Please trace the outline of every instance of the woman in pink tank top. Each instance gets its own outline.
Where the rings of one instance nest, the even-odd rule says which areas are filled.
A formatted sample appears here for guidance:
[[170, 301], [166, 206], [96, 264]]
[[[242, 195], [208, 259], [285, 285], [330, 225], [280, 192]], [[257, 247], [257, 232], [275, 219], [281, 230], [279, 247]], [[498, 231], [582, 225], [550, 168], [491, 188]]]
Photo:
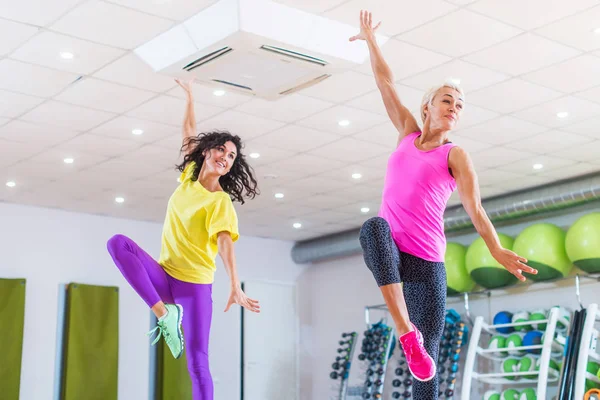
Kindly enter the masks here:
[[439, 390], [436, 368], [439, 345], [444, 326], [446, 295], [446, 277], [444, 265], [445, 241], [443, 215], [448, 199], [454, 190], [458, 189], [461, 200], [477, 231], [484, 240], [494, 258], [521, 281], [525, 280], [523, 273], [537, 274], [536, 270], [526, 265], [527, 260], [502, 247], [494, 227], [482, 206], [476, 174], [468, 152], [450, 142], [448, 135], [456, 126], [462, 114], [464, 103], [464, 93], [455, 83], [446, 83], [427, 92], [423, 99], [420, 112], [423, 125], [421, 129], [411, 113], [401, 101], [396, 91], [393, 75], [376, 42], [375, 33], [380, 24], [373, 26], [371, 12], [360, 11], [360, 33], [349, 40], [366, 40], [376, 82], [390, 119], [399, 132], [398, 145], [389, 158], [379, 216], [367, 220], [361, 229], [360, 238], [365, 261], [375, 278], [395, 323], [401, 346], [405, 353], [410, 371], [416, 380], [413, 386], [413, 398], [421, 400], [437, 399]]

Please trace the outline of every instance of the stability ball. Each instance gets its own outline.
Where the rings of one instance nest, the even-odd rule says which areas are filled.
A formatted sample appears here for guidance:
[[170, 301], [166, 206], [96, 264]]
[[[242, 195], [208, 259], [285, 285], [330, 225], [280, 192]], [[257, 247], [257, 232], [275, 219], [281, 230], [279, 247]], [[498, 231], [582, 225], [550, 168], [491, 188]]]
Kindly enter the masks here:
[[471, 291], [474, 287], [475, 283], [467, 271], [465, 263], [466, 248], [459, 243], [447, 243], [445, 257], [445, 265], [447, 277], [447, 286], [448, 294], [457, 294]]
[[[469, 246], [466, 256], [466, 267], [468, 272], [475, 282], [484, 287], [490, 289], [508, 286], [517, 282], [517, 278], [508, 271], [493, 258], [483, 239], [479, 237]], [[498, 235], [502, 246], [507, 249], [512, 249], [513, 245], [513, 239], [509, 236], [499, 233]]]
[[547, 223], [541, 223], [532, 225], [523, 230], [517, 237], [514, 242], [513, 251], [528, 260], [528, 265], [538, 270], [538, 275], [526, 274], [525, 275], [535, 281], [542, 281], [567, 276], [572, 269], [573, 265], [566, 254], [565, 245], [565, 241], [566, 233], [559, 227], [553, 224]]
[[596, 212], [581, 217], [568, 229], [565, 242], [567, 255], [573, 264], [584, 271], [591, 273], [600, 273], [600, 213]]

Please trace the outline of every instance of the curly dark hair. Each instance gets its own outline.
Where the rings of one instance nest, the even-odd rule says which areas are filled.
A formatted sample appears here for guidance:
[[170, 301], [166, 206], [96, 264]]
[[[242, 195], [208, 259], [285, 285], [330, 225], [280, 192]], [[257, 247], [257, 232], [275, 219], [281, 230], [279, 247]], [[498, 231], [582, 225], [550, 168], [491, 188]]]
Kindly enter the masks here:
[[186, 154], [182, 163], [176, 166], [181, 173], [187, 164], [192, 161], [196, 163], [192, 178], [195, 182], [198, 178], [199, 173], [205, 159], [204, 152], [211, 149], [219, 148], [229, 141], [235, 144], [237, 151], [237, 155], [229, 172], [225, 175], [219, 178], [219, 182], [224, 191], [229, 194], [233, 201], [237, 201], [244, 205], [244, 197], [253, 198], [260, 193], [257, 189], [257, 182], [254, 176], [254, 170], [247, 162], [242, 152], [243, 144], [241, 138], [226, 131], [212, 131], [198, 134], [196, 137], [191, 137], [181, 147], [182, 152], [189, 147], [194, 149]]

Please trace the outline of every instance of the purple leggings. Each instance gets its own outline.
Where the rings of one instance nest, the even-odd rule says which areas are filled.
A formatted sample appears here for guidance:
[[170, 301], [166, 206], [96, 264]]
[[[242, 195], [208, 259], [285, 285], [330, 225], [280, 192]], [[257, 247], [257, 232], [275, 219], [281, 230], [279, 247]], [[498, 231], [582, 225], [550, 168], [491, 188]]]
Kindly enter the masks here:
[[213, 400], [213, 383], [209, 367], [208, 347], [212, 313], [212, 284], [197, 284], [180, 281], [168, 275], [158, 263], [132, 240], [123, 235], [115, 235], [107, 243], [108, 250], [117, 266], [127, 281], [146, 303], [150, 308], [160, 301], [173, 304], [179, 304], [184, 308], [183, 327], [187, 362], [192, 384], [193, 400]]

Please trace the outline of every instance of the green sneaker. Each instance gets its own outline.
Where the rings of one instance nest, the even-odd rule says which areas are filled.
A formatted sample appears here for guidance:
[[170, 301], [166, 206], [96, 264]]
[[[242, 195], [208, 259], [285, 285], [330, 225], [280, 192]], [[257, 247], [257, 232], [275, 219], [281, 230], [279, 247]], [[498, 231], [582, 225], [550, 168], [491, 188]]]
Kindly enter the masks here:
[[159, 330], [158, 334], [152, 343], [153, 346], [160, 340], [161, 334], [164, 338], [166, 343], [173, 355], [175, 359], [180, 358], [184, 350], [184, 341], [181, 329], [181, 326], [183, 314], [183, 307], [178, 304], [164, 304], [168, 312], [166, 318], [159, 320], [156, 327], [147, 334], [151, 336], [158, 330]]

